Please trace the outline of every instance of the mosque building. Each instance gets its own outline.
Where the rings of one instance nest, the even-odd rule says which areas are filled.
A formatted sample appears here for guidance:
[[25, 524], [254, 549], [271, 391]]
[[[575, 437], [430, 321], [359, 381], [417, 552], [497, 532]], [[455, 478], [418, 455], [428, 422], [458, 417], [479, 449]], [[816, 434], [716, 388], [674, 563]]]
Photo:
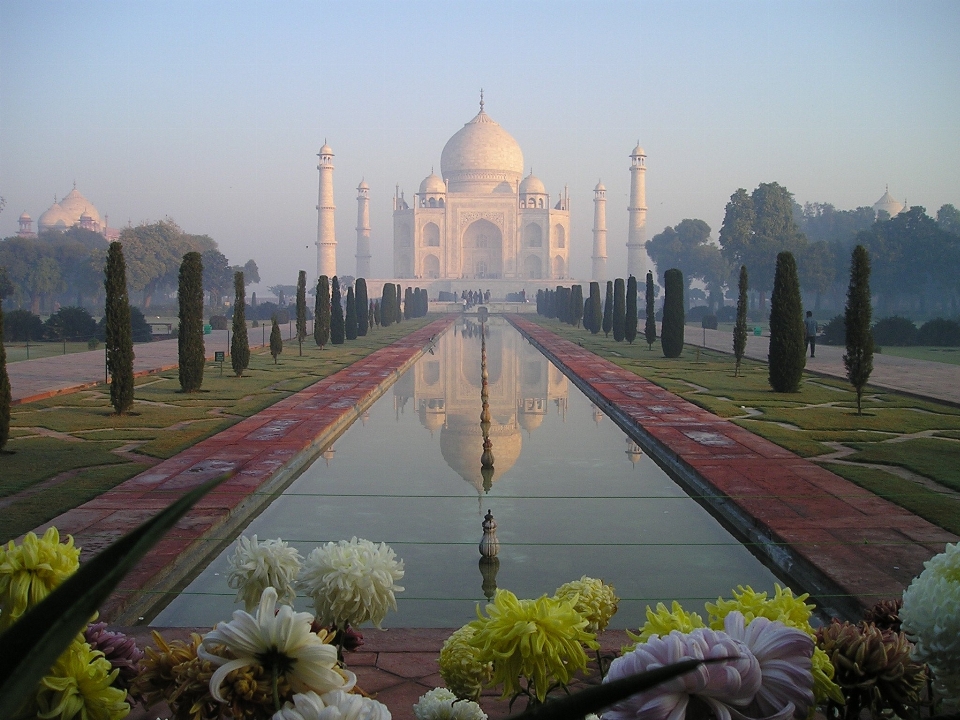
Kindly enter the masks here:
[[[78, 191], [75, 182], [73, 188], [59, 203], [55, 198], [54, 204], [38, 217], [38, 232], [64, 231], [73, 227], [77, 227], [101, 234], [109, 241], [117, 240], [120, 234], [119, 230], [108, 227], [106, 215], [102, 218], [96, 207]], [[19, 218], [18, 237], [37, 237], [37, 232], [33, 231], [31, 216], [24, 211]]]
[[891, 218], [908, 208], [906, 204], [898, 201], [891, 196], [887, 187], [884, 194], [872, 207], [879, 217], [880, 211], [884, 212]]

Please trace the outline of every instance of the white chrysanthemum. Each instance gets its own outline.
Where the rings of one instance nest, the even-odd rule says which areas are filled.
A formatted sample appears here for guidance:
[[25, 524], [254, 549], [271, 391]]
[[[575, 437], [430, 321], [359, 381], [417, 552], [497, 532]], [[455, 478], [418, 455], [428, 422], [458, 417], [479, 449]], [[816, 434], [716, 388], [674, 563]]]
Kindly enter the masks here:
[[234, 610], [232, 622], [219, 622], [215, 629], [204, 636], [197, 653], [200, 658], [218, 666], [210, 681], [210, 694], [219, 701], [225, 702], [219, 691], [222, 682], [231, 671], [246, 666], [260, 665], [272, 672], [271, 667], [275, 665], [279, 674], [287, 678], [294, 692], [312, 691], [322, 693], [340, 689], [349, 690], [356, 684], [356, 675], [339, 667], [336, 648], [323, 642], [317, 634], [311, 632], [312, 616], [308, 613], [298, 613], [285, 604], [276, 609], [277, 591], [269, 586], [262, 594], [256, 618], [243, 610]]
[[417, 720], [486, 720], [487, 716], [476, 702], [465, 700], [459, 700], [453, 692], [445, 688], [435, 688], [422, 696], [413, 708]]
[[243, 601], [247, 612], [252, 612], [257, 606], [264, 589], [272, 586], [277, 590], [280, 603], [292, 605], [296, 597], [294, 583], [301, 567], [301, 557], [298, 551], [280, 539], [259, 542], [254, 534], [251, 538], [241, 535], [234, 553], [229, 560], [228, 586], [238, 590], [236, 602]]
[[944, 553], [938, 554], [924, 564], [925, 569], [904, 592], [902, 608], [899, 613], [903, 631], [914, 644], [913, 658], [929, 665], [934, 675], [938, 691], [954, 703], [960, 702], [960, 544], [948, 544]]
[[332, 691], [321, 695], [311, 692], [294, 695], [292, 703], [287, 702], [284, 707], [273, 715], [271, 720], [391, 720], [391, 714], [386, 706], [376, 700], [356, 694], [351, 694], [341, 691]]
[[354, 537], [349, 541], [343, 540], [315, 548], [306, 559], [298, 585], [313, 601], [320, 623], [343, 627], [348, 624], [356, 627], [369, 620], [379, 627], [388, 610], [397, 608], [395, 593], [404, 590], [395, 583], [404, 576], [403, 560], [397, 560], [394, 552], [384, 542], [377, 545], [367, 540]]

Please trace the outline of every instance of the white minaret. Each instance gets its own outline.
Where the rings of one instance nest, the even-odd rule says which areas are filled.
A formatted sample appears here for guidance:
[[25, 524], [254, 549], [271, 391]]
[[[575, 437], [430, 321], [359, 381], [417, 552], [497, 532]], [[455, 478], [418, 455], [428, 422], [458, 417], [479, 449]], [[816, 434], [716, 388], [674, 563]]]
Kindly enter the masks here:
[[637, 278], [638, 282], [645, 281], [648, 266], [645, 246], [646, 238], [646, 213], [647, 209], [645, 199], [645, 154], [643, 148], [638, 143], [631, 155], [631, 187], [629, 213], [629, 225], [627, 246], [628, 254], [627, 266], [628, 274]]
[[334, 217], [335, 208], [333, 190], [333, 153], [326, 140], [318, 155], [319, 159], [318, 168], [319, 172], [318, 215], [317, 245], [318, 251], [318, 263], [317, 267], [318, 277], [325, 274], [329, 279], [337, 274], [336, 265], [336, 241]]
[[370, 278], [370, 230], [369, 207], [369, 186], [362, 180], [357, 189], [358, 193], [357, 199], [358, 203], [357, 225], [356, 278]]
[[605, 187], [599, 181], [594, 190], [594, 202], [595, 206], [593, 236], [592, 279], [602, 284], [607, 280], [606, 264], [607, 260], [606, 238], [607, 238], [605, 201]]

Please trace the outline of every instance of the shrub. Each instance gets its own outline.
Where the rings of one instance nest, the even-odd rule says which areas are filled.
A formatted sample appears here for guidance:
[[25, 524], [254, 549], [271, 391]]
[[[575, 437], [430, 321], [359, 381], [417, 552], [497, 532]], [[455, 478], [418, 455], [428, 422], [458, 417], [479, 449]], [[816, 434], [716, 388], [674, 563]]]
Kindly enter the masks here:
[[701, 324], [702, 328], [715, 330], [718, 329], [718, 320], [716, 315], [704, 315], [701, 320]]
[[837, 346], [845, 345], [846, 339], [846, 327], [844, 315], [837, 315], [821, 327], [821, 334], [817, 341], [826, 345]]
[[716, 315], [718, 322], [728, 323], [735, 322], [737, 318], [737, 307], [734, 305], [726, 305], [719, 309]]
[[130, 310], [132, 339], [134, 343], [138, 343], [151, 342], [153, 338], [152, 326], [147, 322], [143, 313], [137, 306], [131, 306]]
[[44, 324], [40, 317], [24, 309], [15, 309], [5, 314], [5, 320], [3, 334], [3, 340], [10, 342], [14, 341], [19, 342], [31, 340], [37, 341], [41, 339], [44, 331]]
[[88, 339], [96, 333], [97, 324], [88, 311], [81, 307], [68, 306], [60, 308], [57, 312], [50, 316], [45, 324], [46, 334], [49, 338], [58, 340], [67, 339], [75, 339], [79, 340]]
[[874, 342], [881, 346], [911, 346], [917, 344], [917, 329], [913, 322], [907, 318], [899, 316], [892, 316], [880, 320], [873, 326], [872, 331]]
[[685, 312], [685, 320], [691, 322], [701, 322], [704, 317], [711, 314], [709, 305], [696, 305]]
[[953, 320], [941, 318], [935, 318], [923, 324], [917, 334], [917, 344], [927, 346], [950, 347], [960, 347], [960, 323]]
[[213, 330], [226, 330], [228, 327], [228, 318], [224, 315], [210, 316], [209, 322]]

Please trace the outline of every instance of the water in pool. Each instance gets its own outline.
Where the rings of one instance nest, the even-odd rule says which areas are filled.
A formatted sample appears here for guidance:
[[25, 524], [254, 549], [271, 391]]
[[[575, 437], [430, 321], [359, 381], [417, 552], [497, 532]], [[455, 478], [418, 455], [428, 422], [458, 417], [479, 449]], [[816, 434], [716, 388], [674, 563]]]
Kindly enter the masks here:
[[[472, 619], [495, 585], [527, 598], [553, 593], [560, 584], [587, 575], [612, 583], [622, 600], [611, 627], [638, 627], [648, 604], [676, 599], [693, 610], [742, 583], [770, 591], [777, 578], [630, 440], [555, 367], [503, 319], [493, 317], [487, 324], [487, 355], [495, 473], [486, 492], [482, 475], [480, 325], [462, 318], [406, 374], [246, 528], [245, 534], [287, 540], [305, 557], [316, 545], [355, 536], [389, 544], [406, 565], [397, 612], [389, 613], [383, 627], [457, 627]], [[155, 626], [209, 626], [228, 618], [238, 606], [225, 578], [233, 543], [152, 621]], [[500, 547], [496, 577], [481, 574], [478, 546], [487, 509], [495, 516]], [[297, 608], [310, 609], [302, 598]]]

